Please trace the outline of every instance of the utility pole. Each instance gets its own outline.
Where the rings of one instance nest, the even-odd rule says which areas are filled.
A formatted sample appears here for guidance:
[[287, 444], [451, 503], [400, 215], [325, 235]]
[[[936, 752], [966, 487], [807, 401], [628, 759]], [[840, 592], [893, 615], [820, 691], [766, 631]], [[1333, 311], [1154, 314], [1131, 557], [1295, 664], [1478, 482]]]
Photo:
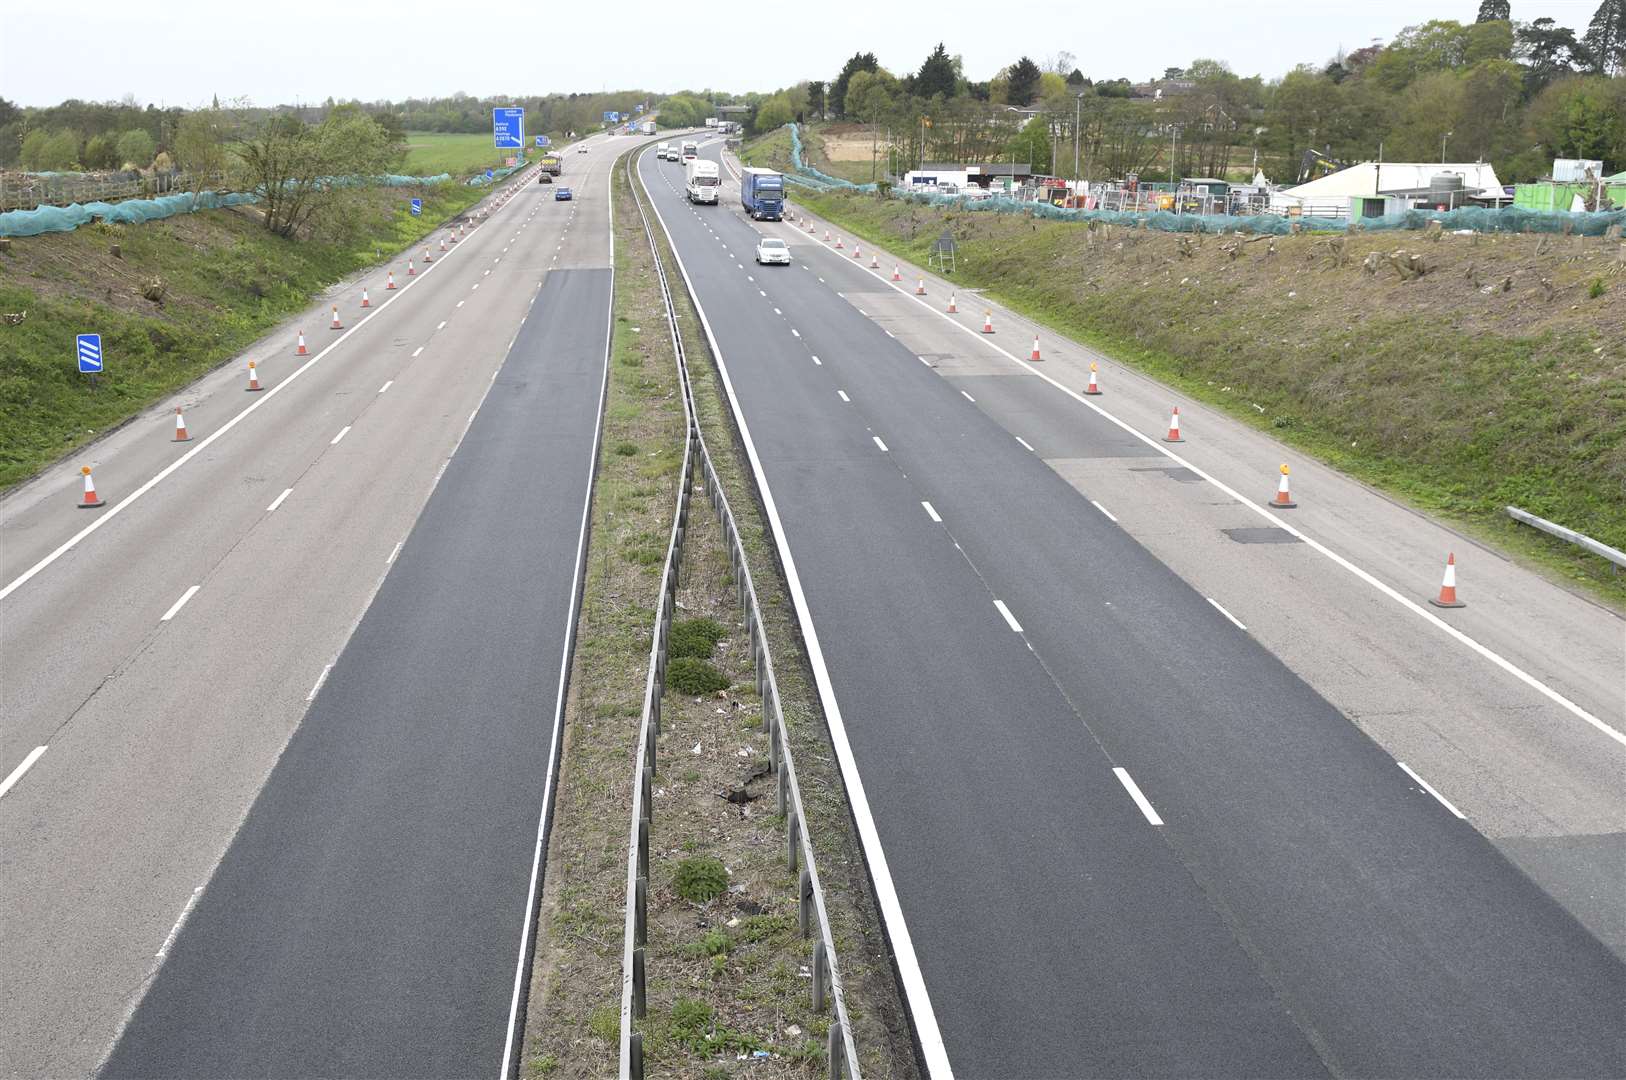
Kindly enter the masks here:
[[1442, 134], [1441, 147], [1441, 164], [1444, 164], [1446, 160], [1446, 142], [1448, 138], [1454, 135], [1454, 131], [1448, 131]]
[[1075, 122], [1073, 130], [1074, 152], [1074, 176], [1075, 182], [1080, 179], [1079, 168], [1079, 151], [1080, 125], [1082, 93], [1075, 95]]

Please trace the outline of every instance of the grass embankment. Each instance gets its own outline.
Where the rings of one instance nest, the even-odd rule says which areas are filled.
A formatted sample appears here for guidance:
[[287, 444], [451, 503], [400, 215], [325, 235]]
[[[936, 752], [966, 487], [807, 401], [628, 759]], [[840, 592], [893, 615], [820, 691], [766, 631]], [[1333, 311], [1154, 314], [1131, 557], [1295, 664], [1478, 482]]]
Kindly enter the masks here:
[[[466, 178], [489, 169], [504, 168], [510, 152], [495, 149], [491, 133], [448, 133], [408, 132], [407, 137], [407, 157], [401, 171], [410, 176], [421, 177], [449, 173], [455, 178]], [[528, 139], [534, 145], [534, 136]]]
[[[223, 362], [309, 302], [313, 295], [387, 254], [405, 248], [482, 197], [484, 191], [446, 183], [432, 188], [399, 188], [347, 193], [346, 238], [288, 240], [267, 233], [252, 206], [201, 212], [137, 225], [100, 225], [15, 240], [0, 258], [0, 312], [27, 314], [22, 323], [0, 327], [0, 489], [16, 483]], [[95, 388], [75, 369], [74, 336], [84, 332], [101, 332], [106, 367]], [[155, 277], [165, 284], [161, 303], [145, 299], [143, 289]], [[411, 196], [425, 199], [422, 217], [411, 217], [406, 207]]]
[[[796, 191], [796, 200], [861, 237], [925, 264], [932, 241], [947, 227], [959, 241], [955, 280], [1119, 359], [1284, 441], [1620, 605], [1626, 603], [1626, 580], [1602, 560], [1507, 519], [1503, 506], [1516, 505], [1617, 547], [1626, 547], [1626, 260], [1620, 241], [1514, 235], [1429, 237], [1417, 232], [1275, 237], [1195, 237], [933, 208], [864, 196]], [[1408, 282], [1385, 263], [1369, 274], [1362, 261], [1403, 248], [1423, 256], [1428, 273]]]

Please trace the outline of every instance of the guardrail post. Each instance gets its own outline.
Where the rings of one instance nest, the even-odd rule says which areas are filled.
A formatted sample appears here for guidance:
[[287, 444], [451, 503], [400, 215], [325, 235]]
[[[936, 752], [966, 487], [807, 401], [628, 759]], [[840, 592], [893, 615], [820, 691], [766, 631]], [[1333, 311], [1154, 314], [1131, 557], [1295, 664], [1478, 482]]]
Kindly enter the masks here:
[[639, 876], [635, 883], [634, 910], [634, 941], [635, 947], [643, 947], [647, 942], [647, 877]]
[[776, 773], [784, 772], [780, 762], [781, 755], [779, 743], [779, 738], [782, 733], [778, 728], [778, 724], [773, 720], [771, 714], [766, 714], [769, 718], [767, 735], [769, 747], [769, 764], [770, 770]]
[[812, 881], [810, 871], [805, 867], [800, 871], [798, 886], [798, 922], [800, 932], [804, 939], [809, 938], [812, 922], [813, 909], [812, 896]]
[[646, 764], [640, 768], [640, 776], [642, 803], [644, 810], [644, 815], [652, 821], [652, 808], [653, 771]]
[[651, 714], [651, 726], [648, 736], [645, 740], [645, 765], [653, 772], [657, 767], [658, 719], [661, 699], [657, 696], [652, 699], [650, 704]]
[[629, 1038], [629, 1072], [630, 1080], [644, 1080], [644, 1069], [642, 1039], [641, 1033], [633, 1032]]
[[[845, 1041], [841, 1025], [837, 1022], [830, 1025], [827, 1047], [828, 1073], [828, 1080], [842, 1080], [846, 1075], [846, 1052]], [[641, 1080], [641, 1076], [634, 1079]]]
[[637, 876], [647, 878], [649, 871], [649, 842], [650, 818], [645, 814], [640, 816], [637, 833]]
[[646, 992], [645, 951], [643, 947], [634, 948], [632, 971], [632, 1010], [634, 1019], [642, 1019], [646, 1014]]
[[787, 822], [787, 856], [788, 868], [793, 872], [797, 870], [799, 863], [800, 822], [794, 809], [788, 811]]
[[777, 763], [771, 761], [777, 774], [776, 797], [776, 804], [777, 812], [781, 815], [785, 814], [788, 801], [788, 774], [787, 770], [777, 767]]
[[812, 958], [812, 1007], [815, 1012], [823, 1012], [826, 1003], [828, 976], [828, 959], [822, 935], [815, 941]]

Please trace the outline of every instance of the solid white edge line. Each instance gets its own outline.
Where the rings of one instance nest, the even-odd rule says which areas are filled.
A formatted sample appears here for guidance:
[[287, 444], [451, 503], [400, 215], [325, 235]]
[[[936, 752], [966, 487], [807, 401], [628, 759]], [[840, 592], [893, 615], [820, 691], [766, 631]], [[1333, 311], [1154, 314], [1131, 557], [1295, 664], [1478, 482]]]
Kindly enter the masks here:
[[933, 522], [942, 523], [942, 518], [929, 501], [922, 501], [921, 504]]
[[965, 325], [867, 267], [859, 268], [1007, 359], [1019, 370], [1040, 379], [1177, 464], [1191, 470], [1261, 518], [1282, 529], [1351, 574], [1574, 715], [1622, 746], [1626, 746], [1625, 734], [1472, 637], [1432, 613], [1382, 580], [1302, 531], [1269, 509], [1264, 500], [1250, 500], [1221, 480], [1179, 455], [1159, 440], [1144, 433], [1041, 370], [1010, 353], [971, 326]]
[[200, 885], [195, 888], [184, 906], [182, 911], [156, 954], [154, 959], [164, 959], [195, 906], [204, 890], [204, 886]]
[[201, 585], [193, 584], [182, 595], [161, 617], [160, 622], [169, 622], [200, 589]]
[[971, 395], [962, 389], [960, 392], [962, 396], [966, 398], [969, 402], [975, 403], [976, 399]]
[[1430, 784], [1426, 781], [1405, 763], [1397, 761], [1397, 763], [1402, 770], [1458, 819], [1466, 820], [1465, 815]]
[[386, 565], [392, 565], [395, 560], [398, 556], [404, 545], [404, 540], [398, 541], [386, 559]]
[[871, 436], [874, 442], [881, 452], [889, 452], [887, 445], [877, 436]]
[[1016, 441], [1029, 451], [1036, 453], [1032, 445], [1030, 444], [1020, 436], [1015, 436]]
[[[85, 526], [24, 572], [0, 589], [0, 601], [4, 599], [96, 531], [111, 521], [169, 476], [194, 458], [252, 414], [272, 400], [288, 386], [405, 294], [445, 264], [444, 257], [413, 277], [354, 324], [283, 379], [256, 395], [254, 400], [215, 431], [197, 442], [181, 455], [126, 496], [103, 509]], [[447, 253], [448, 257], [463, 249], [455, 248]]]
[[9, 773], [3, 782], [0, 782], [0, 797], [4, 797], [21, 779], [26, 772], [31, 768], [48, 749], [48, 745], [41, 745], [36, 747], [26, 755], [22, 762]]
[[1240, 629], [1246, 631], [1247, 627], [1216, 600], [1211, 597], [1205, 597], [1210, 604], [1230, 621]]
[[1111, 521], [1116, 522], [1119, 520], [1098, 501], [1092, 499], [1090, 503]]
[[1150, 824], [1157, 826], [1164, 825], [1163, 821], [1126, 769], [1114, 766], [1113, 771]]
[[994, 605], [1009, 626], [1011, 630], [1017, 633], [1022, 633], [1023, 629], [1019, 623], [1002, 600], [994, 599], [993, 601]]
[[424, 350], [424, 346], [420, 346], [411, 354], [411, 358], [417, 358]]
[[613, 159], [606, 177], [607, 212], [609, 229], [610, 302], [606, 314], [606, 340], [603, 360], [598, 415], [591, 452], [588, 456], [588, 484], [583, 506], [570, 602], [566, 609], [566, 637], [562, 652], [547, 775], [539, 818], [530, 884], [525, 908], [500, 1078], [507, 1080], [514, 1065], [515, 1037], [533, 928], [536, 921], [542, 860], [563, 730], [563, 714], [571, 656], [573, 650], [580, 592], [605, 408], [613, 333], [615, 282], [613, 188], [615, 163]]
[[276, 497], [266, 508], [267, 513], [274, 512], [290, 496], [294, 489], [289, 487]]
[[436, 329], [437, 332], [444, 329], [447, 325], [447, 320], [442, 320], [438, 325]]
[[694, 303], [716, 361], [777, 548], [825, 716], [875, 890], [876, 902], [880, 909], [928, 1078], [952, 1078], [953, 1074], [935, 1014], [858, 768], [813, 620], [779, 513], [748, 425], [735, 394], [722, 351], [656, 200], [649, 200], [661, 225]]
[[333, 667], [333, 663], [328, 663], [323, 669], [307, 695], [305, 700], [309, 702], [313, 701], [325, 682]]
[[377, 393], [382, 394], [386, 392], [393, 384], [394, 379], [391, 379], [382, 384]]
[[850, 398], [844, 390], [838, 390], [837, 393], [843, 402], [850, 402]]
[[346, 425], [333, 438], [330, 442], [330, 446], [337, 445], [349, 432], [352, 428], [352, 425]]

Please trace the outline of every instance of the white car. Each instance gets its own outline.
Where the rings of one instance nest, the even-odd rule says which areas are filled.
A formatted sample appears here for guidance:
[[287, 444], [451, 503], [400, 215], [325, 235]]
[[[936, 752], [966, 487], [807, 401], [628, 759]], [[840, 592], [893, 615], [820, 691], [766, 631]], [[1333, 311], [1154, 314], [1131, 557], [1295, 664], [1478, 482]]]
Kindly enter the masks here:
[[765, 237], [760, 240], [755, 250], [756, 261], [759, 265], [772, 264], [778, 264], [789, 265], [791, 261], [788, 245], [781, 239], [770, 237]]
[[579, 144], [576, 149], [577, 154], [584, 154], [589, 152], [589, 147], [585, 144]]

